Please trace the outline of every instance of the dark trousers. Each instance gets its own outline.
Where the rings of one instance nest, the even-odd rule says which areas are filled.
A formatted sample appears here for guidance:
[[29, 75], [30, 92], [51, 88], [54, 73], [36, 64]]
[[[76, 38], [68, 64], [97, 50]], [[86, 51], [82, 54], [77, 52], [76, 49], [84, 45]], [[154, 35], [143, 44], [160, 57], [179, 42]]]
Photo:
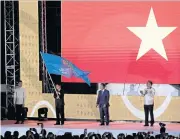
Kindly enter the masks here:
[[148, 118], [149, 120], [149, 112], [150, 114], [151, 120], [151, 124], [154, 124], [154, 116], [153, 111], [154, 105], [144, 105], [145, 119], [145, 125], [148, 125], [149, 122]]
[[[101, 124], [104, 124], [105, 121], [108, 125], [109, 123], [109, 107], [108, 106], [106, 107], [100, 106], [99, 108], [100, 114]], [[104, 119], [104, 117], [105, 117], [105, 118]]]
[[[61, 107], [56, 107], [56, 111], [57, 123], [60, 123], [60, 119], [61, 121], [61, 124], [64, 124], [64, 105], [59, 106]], [[60, 117], [61, 117], [62, 118], [60, 118]]]
[[23, 105], [17, 104], [16, 105], [16, 120], [17, 122], [21, 121], [24, 122], [24, 112]]

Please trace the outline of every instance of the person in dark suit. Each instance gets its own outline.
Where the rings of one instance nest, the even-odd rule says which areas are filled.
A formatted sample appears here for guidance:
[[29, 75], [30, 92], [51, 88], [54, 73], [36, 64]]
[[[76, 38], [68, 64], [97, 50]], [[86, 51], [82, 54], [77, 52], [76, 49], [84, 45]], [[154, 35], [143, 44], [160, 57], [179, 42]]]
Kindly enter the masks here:
[[[57, 121], [56, 119], [56, 124], [54, 125], [61, 125], [59, 124], [64, 125], [64, 92], [61, 88], [61, 85], [56, 84], [56, 92], [54, 94], [55, 101], [56, 113]], [[61, 124], [60, 121], [60, 115], [61, 117]]]
[[[105, 88], [106, 84], [104, 84], [102, 83], [100, 87], [100, 89], [102, 90], [98, 91], [97, 103], [97, 107], [99, 107], [100, 117], [101, 124], [100, 124], [101, 126], [105, 124], [103, 123], [106, 122], [106, 125], [109, 125], [109, 105], [110, 107], [109, 102], [110, 94], [108, 90], [106, 89]], [[105, 116], [105, 120], [104, 118]]]

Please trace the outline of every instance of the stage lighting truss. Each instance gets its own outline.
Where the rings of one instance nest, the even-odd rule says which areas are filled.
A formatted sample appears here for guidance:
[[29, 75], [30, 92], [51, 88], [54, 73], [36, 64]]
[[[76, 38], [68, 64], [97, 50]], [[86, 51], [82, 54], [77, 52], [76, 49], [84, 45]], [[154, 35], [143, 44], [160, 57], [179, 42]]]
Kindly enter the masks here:
[[19, 72], [19, 64], [17, 60], [16, 59], [16, 52], [20, 51], [19, 50], [19, 37], [18, 39], [15, 35], [15, 10], [14, 5], [15, 1], [4, 1], [4, 23], [5, 41], [5, 65], [6, 83], [7, 88], [6, 91], [7, 98], [6, 103], [6, 107], [8, 107], [10, 105], [14, 106], [13, 101], [13, 91], [15, 87], [16, 83], [16, 73]]

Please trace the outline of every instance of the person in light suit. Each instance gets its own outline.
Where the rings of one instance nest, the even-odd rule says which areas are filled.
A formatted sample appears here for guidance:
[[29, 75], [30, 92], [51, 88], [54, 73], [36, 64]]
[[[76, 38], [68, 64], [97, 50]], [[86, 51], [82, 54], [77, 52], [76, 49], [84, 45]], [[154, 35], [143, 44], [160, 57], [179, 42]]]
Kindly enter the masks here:
[[[105, 124], [103, 123], [106, 122], [106, 125], [109, 125], [109, 105], [110, 107], [109, 102], [110, 94], [108, 90], [106, 88], [105, 90], [106, 84], [104, 84], [102, 83], [100, 87], [101, 90], [99, 92], [98, 90], [98, 94], [96, 106], [99, 107], [100, 117], [101, 124], [100, 124], [101, 126]], [[105, 116], [105, 120], [104, 118]]]
[[22, 81], [20, 80], [18, 84], [18, 87], [14, 89], [14, 102], [16, 110], [16, 123], [14, 124], [19, 124], [20, 120], [22, 125], [23, 123], [24, 125], [24, 108], [26, 96], [26, 93], [25, 88], [22, 87]]

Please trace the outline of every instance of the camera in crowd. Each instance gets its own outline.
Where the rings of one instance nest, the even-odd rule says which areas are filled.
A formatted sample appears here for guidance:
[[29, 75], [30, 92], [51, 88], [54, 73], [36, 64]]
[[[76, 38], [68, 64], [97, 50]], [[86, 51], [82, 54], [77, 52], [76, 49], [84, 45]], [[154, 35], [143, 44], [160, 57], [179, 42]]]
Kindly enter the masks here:
[[165, 127], [167, 125], [165, 124], [160, 122], [160, 124], [159, 122], [160, 127]]
[[163, 134], [166, 132], [166, 127], [165, 129], [166, 124], [160, 122], [159, 124], [160, 128], [160, 133]]
[[41, 128], [42, 130], [44, 126], [43, 123], [37, 123], [38, 127], [40, 124]]

